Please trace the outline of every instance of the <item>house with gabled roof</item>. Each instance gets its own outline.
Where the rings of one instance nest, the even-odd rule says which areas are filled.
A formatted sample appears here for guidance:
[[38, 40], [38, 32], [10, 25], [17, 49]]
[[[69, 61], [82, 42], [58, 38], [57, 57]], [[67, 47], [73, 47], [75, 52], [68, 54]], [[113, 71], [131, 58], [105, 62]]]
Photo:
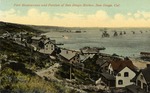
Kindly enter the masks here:
[[98, 54], [99, 53], [99, 49], [95, 48], [87, 47], [82, 48], [80, 49], [81, 53], [82, 54], [86, 55], [93, 54]]
[[41, 53], [48, 54], [54, 54], [56, 45], [55, 44], [55, 40], [46, 39], [48, 40], [41, 41], [38, 43], [40, 48], [39, 49], [38, 51]]
[[32, 39], [32, 44], [33, 46], [38, 47], [38, 43], [41, 41], [42, 37], [38, 36], [34, 36], [30, 39]]
[[85, 55], [80, 53], [79, 55], [80, 59], [80, 62], [84, 62], [90, 58], [92, 58], [96, 55], [94, 54]]
[[142, 89], [146, 92], [150, 92], [150, 64], [147, 64], [147, 68], [140, 70], [140, 71], [137, 75], [135, 79], [135, 82], [136, 86], [140, 87]]
[[75, 63], [80, 62], [79, 56], [79, 52], [74, 50], [64, 49], [66, 48], [61, 48], [61, 52], [59, 54], [59, 58], [62, 59], [60, 60], [64, 62]]
[[110, 58], [108, 57], [98, 56], [100, 57], [96, 60], [96, 64], [100, 66], [101, 72], [107, 72], [108, 70], [109, 62]]
[[145, 91], [138, 86], [137, 86], [133, 84], [132, 85], [126, 86], [126, 93], [145, 93]]
[[32, 44], [31, 45], [34, 49], [34, 50], [44, 54], [51, 54], [49, 55], [54, 54], [56, 45], [56, 40], [52, 40], [49, 38], [44, 37], [40, 36], [35, 36], [31, 38], [32, 40]]
[[[116, 58], [112, 60], [112, 62], [111, 60], [109, 65], [108, 68], [108, 72], [107, 74], [103, 74], [102, 72], [102, 77], [106, 78], [106, 80], [108, 75], [107, 75], [108, 73], [110, 78], [111, 76], [111, 81], [113, 77], [114, 78], [116, 79], [112, 82], [109, 82], [110, 85], [115, 85], [110, 87], [112, 87], [121, 88], [132, 84], [134, 83], [130, 81], [135, 77], [136, 73], [136, 69], [131, 60], [127, 58], [124, 59]], [[108, 80], [106, 81], [109, 81], [109, 77]], [[110, 84], [113, 83], [115, 84]]]
[[115, 59], [112, 61], [110, 61], [110, 64], [108, 68], [109, 70], [108, 69], [109, 74], [113, 75], [113, 77], [114, 75], [116, 79], [115, 82], [115, 87], [125, 87], [125, 86], [133, 84], [134, 83], [130, 81], [135, 77], [136, 73], [136, 71], [135, 67], [130, 59], [126, 58], [124, 60], [120, 59]]

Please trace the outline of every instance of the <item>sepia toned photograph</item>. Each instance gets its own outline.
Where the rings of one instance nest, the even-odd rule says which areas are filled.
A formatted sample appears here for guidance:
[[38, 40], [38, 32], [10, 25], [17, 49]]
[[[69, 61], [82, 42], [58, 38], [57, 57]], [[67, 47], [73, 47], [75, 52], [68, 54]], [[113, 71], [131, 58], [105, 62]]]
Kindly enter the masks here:
[[150, 93], [150, 4], [150, 0], [74, 0], [0, 0], [0, 93]]

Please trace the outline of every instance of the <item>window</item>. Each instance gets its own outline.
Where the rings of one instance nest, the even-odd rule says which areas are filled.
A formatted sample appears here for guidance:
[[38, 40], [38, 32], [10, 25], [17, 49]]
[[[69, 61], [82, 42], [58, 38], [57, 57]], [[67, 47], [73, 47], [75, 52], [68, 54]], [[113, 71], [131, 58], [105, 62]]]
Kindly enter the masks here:
[[150, 85], [148, 85], [148, 91], [150, 91]]
[[124, 77], [128, 77], [129, 75], [128, 71], [127, 73], [126, 71], [124, 74]]
[[143, 75], [141, 75], [140, 78], [143, 79]]
[[45, 46], [48, 47], [48, 45]]
[[111, 75], [110, 70], [107, 70], [109, 71], [109, 75], [110, 73]]
[[118, 73], [118, 76], [121, 76], [121, 73]]
[[53, 48], [53, 45], [50, 46]]
[[54, 45], [51, 45], [51, 49], [52, 51], [54, 47], [52, 46]]
[[122, 85], [123, 84], [123, 80], [118, 80], [118, 85]]
[[141, 89], [141, 81], [139, 79], [137, 82], [137, 84]]

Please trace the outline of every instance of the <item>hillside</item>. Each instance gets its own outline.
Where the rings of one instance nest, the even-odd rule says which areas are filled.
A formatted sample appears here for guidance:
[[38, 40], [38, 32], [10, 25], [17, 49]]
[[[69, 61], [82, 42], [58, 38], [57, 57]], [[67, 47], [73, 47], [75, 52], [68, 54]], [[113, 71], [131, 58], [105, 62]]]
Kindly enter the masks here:
[[[108, 27], [110, 28], [100, 27], [64, 27], [54, 26], [38, 25], [30, 25], [20, 24], [5, 22], [0, 21], [0, 34], [2, 34], [6, 32], [6, 31], [11, 33], [16, 32], [26, 32], [24, 31], [28, 32], [37, 33], [42, 33], [52, 31], [60, 31], [75, 30], [83, 30], [87, 31], [85, 30], [89, 31], [92, 30], [103, 31], [105, 30], [112, 31], [116, 30], [117, 31], [123, 30], [128, 31], [136, 31], [137, 29], [137, 28], [132, 28], [124, 27], [118, 28], [114, 28]], [[149, 31], [149, 28], [138, 28], [139, 29], [137, 30], [142, 30]]]
[[30, 27], [34, 29], [39, 30], [46, 32], [53, 31], [60, 31], [66, 29], [66, 27], [62, 27], [54, 26], [44, 26], [32, 25], [27, 25]]
[[35, 73], [36, 70], [40, 70], [41, 69], [46, 68], [53, 64], [54, 61], [50, 60], [48, 56], [34, 51], [31, 52], [31, 49], [26, 47], [24, 47], [13, 42], [13, 41], [1, 38], [0, 39], [0, 81], [1, 79], [0, 93], [73, 93], [71, 92], [76, 93], [76, 91], [71, 89], [69, 89], [64, 86], [56, 81], [50, 80], [45, 78], [45, 79], [42, 78]]
[[0, 34], [2, 34], [6, 32], [6, 31], [10, 33], [24, 32], [28, 32], [37, 33], [42, 33], [43, 31], [35, 29], [27, 25], [24, 25], [12, 23], [4, 22], [0, 22]]

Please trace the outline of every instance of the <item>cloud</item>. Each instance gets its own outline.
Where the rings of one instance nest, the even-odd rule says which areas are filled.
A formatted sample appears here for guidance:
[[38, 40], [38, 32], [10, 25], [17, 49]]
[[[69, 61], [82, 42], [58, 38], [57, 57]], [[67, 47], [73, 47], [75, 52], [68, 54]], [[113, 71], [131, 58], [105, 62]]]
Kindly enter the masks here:
[[142, 11], [143, 12], [139, 12], [140, 14], [144, 16], [144, 18], [150, 18], [150, 12], [146, 12]]
[[134, 15], [135, 18], [139, 18], [141, 15], [142, 14], [136, 13]]
[[23, 15], [25, 16], [20, 15], [21, 11], [18, 11], [14, 9], [11, 9], [7, 11], [0, 11], [0, 19], [1, 21], [5, 21], [19, 23], [27, 24], [42, 25], [60, 26], [78, 27], [150, 27], [150, 12], [140, 11], [135, 12], [137, 13], [131, 13], [123, 14], [119, 13], [115, 14], [112, 16], [109, 15], [106, 11], [100, 10], [93, 14], [87, 14], [89, 15], [82, 14], [78, 14], [70, 12], [68, 13], [59, 13], [53, 14], [53, 15], [46, 12], [40, 11], [37, 9], [29, 9], [26, 14], [27, 15]]

